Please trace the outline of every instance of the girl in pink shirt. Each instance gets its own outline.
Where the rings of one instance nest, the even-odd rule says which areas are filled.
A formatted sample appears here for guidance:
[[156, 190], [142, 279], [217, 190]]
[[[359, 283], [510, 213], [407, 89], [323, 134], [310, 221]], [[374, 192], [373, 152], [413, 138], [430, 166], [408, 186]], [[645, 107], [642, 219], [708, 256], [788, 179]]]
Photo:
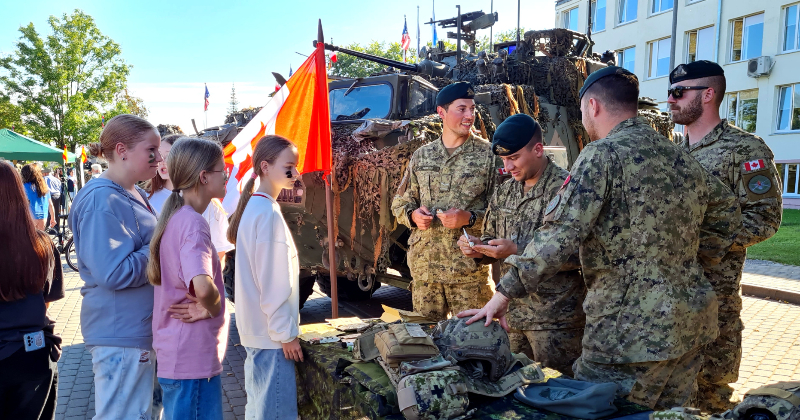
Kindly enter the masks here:
[[174, 187], [163, 208], [150, 247], [151, 252], [147, 273], [150, 281], [155, 287], [153, 318], [153, 347], [158, 358], [157, 376], [163, 390], [164, 419], [222, 420], [222, 386], [220, 377], [228, 332], [228, 315], [225, 310], [225, 301], [220, 291], [224, 289], [219, 258], [211, 239], [209, 226], [202, 214], [213, 198], [224, 198], [227, 178], [221, 147], [215, 142], [193, 138], [183, 138], [176, 141], [168, 157], [167, 168]]

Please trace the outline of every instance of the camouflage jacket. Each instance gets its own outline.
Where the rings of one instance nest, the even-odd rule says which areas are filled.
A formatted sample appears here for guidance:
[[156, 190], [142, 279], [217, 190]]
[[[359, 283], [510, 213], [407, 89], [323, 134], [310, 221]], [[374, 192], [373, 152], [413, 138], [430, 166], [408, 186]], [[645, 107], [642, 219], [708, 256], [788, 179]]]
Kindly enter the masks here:
[[471, 136], [449, 156], [441, 138], [422, 147], [414, 152], [392, 203], [392, 211], [398, 222], [412, 229], [412, 233], [408, 241], [409, 249], [407, 257], [412, 276], [415, 281], [450, 284], [474, 282], [488, 277], [488, 268], [478, 265], [472, 258], [464, 257], [456, 242], [462, 234], [461, 229], [446, 229], [436, 217], [428, 230], [417, 229], [410, 219], [410, 213], [424, 205], [435, 215], [437, 210], [447, 211], [452, 208], [475, 212], [477, 218], [473, 228], [466, 228], [472, 235], [479, 236], [487, 204], [498, 178], [499, 159], [494, 156], [487, 141], [475, 136]]
[[781, 179], [776, 168], [772, 151], [761, 138], [729, 124], [725, 119], [698, 143], [690, 144], [687, 136], [681, 144], [709, 172], [718, 178], [733, 191], [741, 208], [742, 223], [731, 251], [739, 251], [765, 240], [774, 235], [780, 226], [782, 215]]
[[615, 364], [670, 360], [681, 356], [696, 347], [711, 342], [718, 334], [716, 295], [703, 275], [703, 265], [715, 265], [729, 249], [741, 218], [734, 196], [721, 182], [713, 182], [699, 163], [678, 146], [654, 131], [645, 120], [637, 117], [622, 121], [603, 139], [589, 143], [576, 160], [567, 182], [545, 210], [544, 226], [537, 230], [522, 255], [509, 257], [506, 261], [512, 267], [500, 282], [497, 290], [513, 298], [535, 293], [540, 282], [553, 276], [576, 250], [580, 251], [581, 266], [588, 291], [584, 306], [586, 317], [582, 357], [597, 363]]
[[[570, 172], [549, 161], [536, 185], [525, 194], [524, 183], [509, 179], [498, 186], [490, 200], [484, 221], [481, 241], [485, 243], [493, 239], [502, 238], [512, 240], [517, 246], [518, 252], [522, 253], [528, 243], [532, 240], [534, 231], [543, 224], [544, 212], [547, 204], [556, 194]], [[558, 274], [547, 280], [540, 282], [535, 293], [512, 301], [507, 318], [511, 327], [520, 330], [544, 330], [583, 327], [586, 318], [582, 308], [586, 288], [580, 270], [580, 264], [577, 253], [561, 269]], [[507, 272], [510, 267], [503, 262], [502, 273]], [[494, 261], [487, 257], [481, 263], [489, 263]]]

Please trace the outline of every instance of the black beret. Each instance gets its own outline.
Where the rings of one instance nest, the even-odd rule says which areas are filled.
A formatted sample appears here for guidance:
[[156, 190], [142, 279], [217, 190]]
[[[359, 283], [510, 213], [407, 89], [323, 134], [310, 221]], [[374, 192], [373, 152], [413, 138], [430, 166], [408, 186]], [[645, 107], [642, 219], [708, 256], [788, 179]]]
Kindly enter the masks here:
[[448, 85], [440, 90], [436, 98], [436, 106], [443, 106], [449, 104], [458, 99], [473, 99], [475, 95], [474, 89], [471, 83], [463, 81], [462, 82], [458, 82]]
[[583, 85], [579, 93], [579, 100], [583, 97], [586, 91], [597, 81], [604, 77], [613, 75], [617, 74], [624, 75], [634, 75], [629, 71], [621, 67], [615, 66], [610, 66], [595, 71], [588, 76]]
[[724, 76], [724, 71], [721, 66], [714, 62], [706, 60], [699, 60], [686, 64], [680, 64], [670, 73], [669, 78], [670, 84], [672, 84], [686, 80], [690, 80], [695, 79], [714, 76]]
[[515, 153], [527, 145], [534, 136], [541, 130], [539, 125], [535, 119], [525, 114], [516, 114], [509, 117], [505, 120], [497, 127], [492, 140], [492, 151], [495, 155], [506, 156]]

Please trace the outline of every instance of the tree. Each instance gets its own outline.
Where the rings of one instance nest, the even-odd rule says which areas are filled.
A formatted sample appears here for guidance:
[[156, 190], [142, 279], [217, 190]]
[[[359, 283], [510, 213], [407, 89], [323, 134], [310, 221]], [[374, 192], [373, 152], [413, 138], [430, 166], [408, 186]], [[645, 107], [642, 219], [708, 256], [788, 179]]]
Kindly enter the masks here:
[[239, 103], [236, 97], [235, 88], [235, 84], [232, 84], [232, 88], [230, 100], [229, 104], [228, 113], [231, 114], [235, 113], [239, 110], [238, 107]]
[[[350, 78], [367, 77], [375, 73], [379, 73], [388, 66], [359, 58], [343, 53], [338, 53], [336, 62], [329, 71], [331, 75]], [[371, 43], [364, 47], [357, 43], [350, 44], [344, 48], [386, 58], [397, 61], [403, 62], [403, 51], [400, 43], [394, 42], [387, 45], [385, 42], [372, 41]], [[407, 63], [415, 63], [418, 61], [415, 49], [410, 48], [407, 53]]]
[[48, 20], [52, 34], [43, 39], [37, 32], [33, 23], [20, 27], [21, 38], [16, 45], [17, 49], [11, 56], [0, 59], [0, 67], [6, 70], [0, 81], [21, 109], [22, 120], [37, 140], [53, 144], [59, 148], [67, 145], [70, 150], [78, 143], [87, 143], [100, 135], [100, 116], [104, 114], [107, 119], [118, 113], [133, 112], [142, 115], [148, 114], [140, 99], [129, 96], [126, 89], [127, 79], [131, 67], [122, 60], [120, 46], [99, 31], [92, 17], [77, 9], [70, 15], [64, 14], [60, 19], [52, 15]]
[[[492, 44], [496, 43], [511, 41], [516, 41], [516, 27], [505, 31], [499, 32], [493, 34], [494, 42], [490, 44], [488, 35], [477, 37], [476, 51], [486, 50], [488, 52], [493, 52]], [[524, 40], [525, 27], [519, 28], [520, 39]]]
[[22, 122], [21, 115], [21, 109], [16, 105], [12, 103], [8, 97], [0, 93], [0, 129], [7, 128], [22, 134], [26, 134], [28, 131]]

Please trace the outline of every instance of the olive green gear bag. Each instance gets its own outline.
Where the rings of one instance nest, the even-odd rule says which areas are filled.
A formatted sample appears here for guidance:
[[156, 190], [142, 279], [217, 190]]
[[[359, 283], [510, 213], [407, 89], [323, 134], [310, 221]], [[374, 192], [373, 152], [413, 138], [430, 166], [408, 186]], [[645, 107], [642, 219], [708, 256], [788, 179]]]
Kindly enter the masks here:
[[374, 343], [380, 356], [387, 365], [392, 368], [399, 368], [401, 362], [413, 361], [425, 359], [432, 357], [439, 354], [439, 349], [434, 343], [431, 337], [426, 334], [418, 324], [390, 324], [387, 330], [379, 332], [374, 336]]

